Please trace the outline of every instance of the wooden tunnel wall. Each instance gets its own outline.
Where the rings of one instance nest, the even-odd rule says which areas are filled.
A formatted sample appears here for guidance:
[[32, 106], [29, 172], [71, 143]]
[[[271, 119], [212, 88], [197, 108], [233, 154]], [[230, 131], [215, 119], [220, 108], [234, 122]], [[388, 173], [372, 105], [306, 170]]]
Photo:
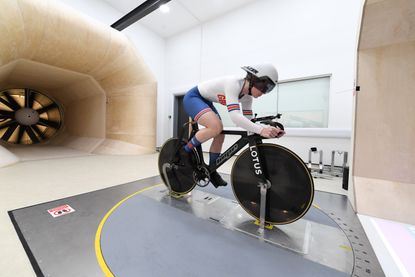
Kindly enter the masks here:
[[[107, 153], [130, 154], [148, 153], [155, 150], [156, 132], [156, 102], [157, 84], [148, 67], [127, 38], [121, 33], [89, 18], [53, 0], [15, 0], [11, 1], [0, 1], [0, 89], [27, 87], [43, 92], [54, 99], [64, 108], [64, 130], [49, 144], [56, 145], [64, 145], [95, 153]], [[3, 151], [9, 146], [3, 144]]]
[[358, 213], [415, 224], [415, 1], [411, 0], [366, 1], [363, 17], [358, 53], [358, 74], [357, 83], [361, 88], [357, 95], [356, 104], [353, 178], [355, 193], [355, 206]]

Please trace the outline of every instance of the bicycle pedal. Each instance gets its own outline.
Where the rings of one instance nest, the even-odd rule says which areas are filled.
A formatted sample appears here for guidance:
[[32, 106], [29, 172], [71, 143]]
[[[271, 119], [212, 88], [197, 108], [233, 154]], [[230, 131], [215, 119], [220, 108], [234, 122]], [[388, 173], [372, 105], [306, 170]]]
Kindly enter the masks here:
[[[269, 223], [265, 223], [264, 228], [270, 230], [272, 230], [274, 226], [275, 225], [273, 225]], [[255, 220], [254, 224], [258, 226], [260, 226], [260, 220]]]
[[205, 180], [198, 180], [200, 181], [196, 182], [196, 185], [200, 187], [205, 187], [210, 183], [208, 179], [207, 181]]

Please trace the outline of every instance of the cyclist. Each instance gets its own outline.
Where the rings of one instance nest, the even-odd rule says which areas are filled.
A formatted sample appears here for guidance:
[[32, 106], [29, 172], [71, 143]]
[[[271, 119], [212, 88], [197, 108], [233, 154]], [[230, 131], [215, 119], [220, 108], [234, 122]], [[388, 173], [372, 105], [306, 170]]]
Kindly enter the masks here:
[[[278, 75], [277, 71], [273, 65], [268, 63], [252, 66], [243, 66], [242, 69], [248, 73], [244, 79], [233, 76], [227, 76], [203, 82], [190, 90], [186, 94], [183, 101], [185, 110], [192, 119], [205, 127], [197, 132], [188, 142], [184, 147], [181, 156], [191, 152], [193, 148], [210, 139], [213, 138], [209, 153], [209, 164], [214, 163], [220, 154], [224, 140], [224, 135], [220, 132], [224, 129], [219, 114], [212, 102], [214, 102], [226, 105], [231, 119], [236, 125], [250, 132], [256, 133], [267, 138], [281, 137], [286, 133], [282, 130], [271, 126], [267, 127], [251, 122], [252, 114], [252, 100], [272, 91], [278, 81]], [[219, 186], [226, 186], [227, 182], [215, 171], [210, 174], [212, 184], [217, 188]]]

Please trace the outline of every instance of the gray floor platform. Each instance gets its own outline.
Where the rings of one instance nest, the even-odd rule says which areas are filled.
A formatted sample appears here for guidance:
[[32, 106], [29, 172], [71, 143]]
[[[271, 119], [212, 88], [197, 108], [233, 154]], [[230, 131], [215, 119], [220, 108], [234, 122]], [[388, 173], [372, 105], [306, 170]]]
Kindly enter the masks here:
[[[295, 225], [285, 225], [267, 232], [274, 232], [276, 243], [268, 243], [248, 234], [242, 226], [256, 227], [250, 219], [241, 214], [235, 201], [230, 187], [216, 189], [211, 186], [196, 189], [190, 196], [179, 199], [169, 198], [166, 190], [158, 176], [110, 188], [11, 211], [9, 213], [33, 266], [38, 276], [104, 276], [152, 276], [250, 276], [264, 274], [278, 276], [384, 276], [360, 223], [350, 206], [345, 196], [321, 192], [316, 192], [313, 206], [302, 220], [296, 222], [301, 226], [295, 229]], [[68, 204], [73, 210], [64, 207], [56, 211], [47, 211]], [[241, 218], [238, 222], [232, 219]]]

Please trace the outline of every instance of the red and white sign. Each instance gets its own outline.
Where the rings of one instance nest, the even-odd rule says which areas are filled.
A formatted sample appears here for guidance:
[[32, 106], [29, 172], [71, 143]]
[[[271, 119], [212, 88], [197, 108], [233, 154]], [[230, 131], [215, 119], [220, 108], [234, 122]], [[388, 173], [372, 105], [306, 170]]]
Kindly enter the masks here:
[[57, 217], [65, 215], [76, 211], [71, 207], [68, 205], [66, 204], [64, 205], [50, 209], [49, 208], [48, 213], [54, 217]]

